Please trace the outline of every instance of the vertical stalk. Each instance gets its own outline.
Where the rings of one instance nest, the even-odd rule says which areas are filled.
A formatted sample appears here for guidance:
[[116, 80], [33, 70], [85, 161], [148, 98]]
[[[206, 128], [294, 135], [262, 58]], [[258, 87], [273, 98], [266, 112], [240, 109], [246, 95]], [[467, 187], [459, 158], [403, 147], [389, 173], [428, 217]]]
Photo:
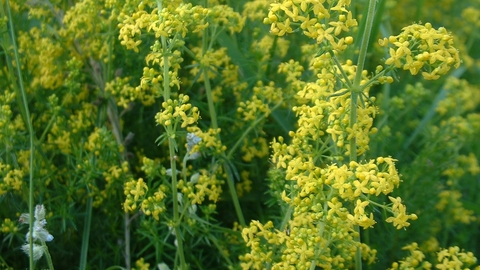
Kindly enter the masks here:
[[[175, 131], [171, 127], [167, 127], [166, 131], [168, 135], [168, 141], [170, 162], [172, 173], [172, 188], [173, 210], [173, 224], [176, 238], [177, 242], [177, 255], [180, 259], [180, 265], [179, 269], [187, 269], [183, 247], [183, 236], [179, 226], [180, 224], [178, 194], [177, 195], [178, 190], [177, 186], [178, 186], [177, 174], [175, 148], [175, 137], [173, 136]], [[169, 67], [169, 61], [168, 56], [169, 50], [167, 46], [167, 40], [165, 36], [161, 36], [161, 41], [163, 53], [163, 96], [165, 101], [170, 99], [170, 92]], [[162, 0], [157, 0], [158, 12], [161, 18], [162, 4]], [[176, 266], [176, 259], [175, 264]]]
[[[34, 172], [34, 154], [35, 150], [34, 141], [34, 134], [33, 127], [31, 122], [26, 93], [23, 83], [21, 68], [21, 63], [19, 59], [18, 50], [16, 42], [14, 27], [9, 2], [9, 0], [6, 0], [6, 7], [8, 14], [8, 20], [10, 31], [10, 37], [15, 59], [16, 64], [18, 81], [19, 87], [17, 93], [17, 95], [21, 97], [21, 102], [23, 106], [24, 116], [29, 135], [30, 154], [29, 165], [29, 211], [29, 240], [28, 238], [29, 246], [29, 268], [34, 270], [33, 249], [33, 240], [34, 206], [33, 190], [34, 188], [33, 176]], [[3, 4], [2, 6], [2, 14], [3, 12]], [[7, 51], [4, 52], [8, 55]], [[16, 82], [11, 82], [14, 84]], [[7, 47], [4, 49], [8, 49]]]
[[[350, 118], [349, 127], [353, 130], [353, 126], [357, 123], [357, 108], [359, 95], [363, 94], [362, 93], [360, 84], [362, 76], [362, 72], [364, 67], [367, 53], [368, 49], [368, 45], [374, 19], [375, 12], [375, 8], [376, 0], [369, 0], [368, 4], [367, 15], [365, 26], [364, 33], [360, 46], [359, 55], [357, 63], [357, 68], [351, 91]], [[356, 139], [354, 135], [350, 140], [350, 161], [357, 161]], [[358, 246], [355, 255], [355, 270], [362, 270], [362, 259], [361, 248]], [[358, 225], [354, 227], [357, 235], [355, 240], [360, 244], [360, 229]]]
[[213, 99], [213, 95], [210, 82], [208, 75], [208, 67], [202, 67], [202, 72], [204, 76], [204, 83], [207, 99], [210, 117], [211, 119], [211, 126], [214, 130], [218, 128], [218, 122], [217, 120], [215, 107]]
[[[170, 97], [169, 72], [168, 74], [169, 68], [167, 41], [165, 36], [160, 36], [163, 53], [163, 65], [164, 63], [163, 70], [163, 92], [164, 100], [168, 100]], [[158, 14], [161, 19], [161, 12], [163, 8], [162, 1], [163, 0], [157, 0]]]
[[91, 228], [92, 210], [93, 198], [91, 197], [90, 190], [88, 186], [88, 178], [86, 182], [87, 193], [88, 199], [87, 197], [86, 212], [86, 216], [84, 222], [84, 227], [82, 241], [81, 254], [80, 261], [80, 265], [79, 270], [83, 270], [87, 269], [87, 259], [89, 243], [90, 230]]
[[184, 253], [183, 246], [183, 236], [179, 227], [180, 226], [179, 221], [179, 207], [178, 196], [177, 192], [178, 192], [177, 186], [178, 182], [177, 180], [176, 165], [176, 159], [174, 145], [175, 144], [174, 139], [170, 136], [171, 132], [169, 132], [169, 136], [168, 141], [170, 157], [170, 162], [172, 173], [172, 186], [173, 208], [173, 220], [174, 226], [175, 236], [177, 240], [177, 254], [180, 258], [180, 265], [179, 269], [187, 269]]
[[54, 270], [53, 263], [51, 257], [51, 256], [48, 250], [48, 246], [46, 245], [45, 241], [41, 241], [42, 246], [45, 250], [45, 256], [47, 260], [47, 264], [48, 264], [50, 270]]
[[368, 49], [368, 45], [369, 41], [375, 14], [375, 8], [376, 0], [369, 0], [369, 4], [368, 6], [366, 24], [365, 26], [363, 38], [360, 46], [359, 55], [357, 63], [357, 67], [356, 74], [353, 85], [356, 87], [360, 86], [361, 76], [365, 63], [366, 56]]

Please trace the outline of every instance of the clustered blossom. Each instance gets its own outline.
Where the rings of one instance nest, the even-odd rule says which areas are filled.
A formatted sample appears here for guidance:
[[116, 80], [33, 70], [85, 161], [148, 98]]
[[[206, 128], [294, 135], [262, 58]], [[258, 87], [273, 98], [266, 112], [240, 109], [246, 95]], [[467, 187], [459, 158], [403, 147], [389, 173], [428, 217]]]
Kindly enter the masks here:
[[[162, 94], [163, 84], [168, 82], [169, 87], [180, 87], [179, 71], [184, 60], [182, 54], [186, 50], [184, 38], [189, 34], [200, 35], [209, 27], [214, 27], [219, 30], [224, 29], [231, 33], [240, 32], [244, 25], [245, 18], [228, 6], [216, 5], [210, 8], [198, 5], [194, 6], [190, 3], [163, 2], [143, 1], [138, 7], [137, 11], [132, 14], [121, 13], [118, 26], [120, 30], [119, 37], [120, 43], [128, 49], [138, 52], [146, 36], [153, 36], [155, 41], [150, 47], [150, 51], [145, 58], [146, 65], [143, 69], [143, 75], [139, 86], [135, 87], [133, 91], [129, 88], [123, 89], [121, 99], [139, 99], [147, 105], [153, 104], [152, 100]], [[206, 66], [215, 69], [214, 65], [210, 65], [209, 60], [219, 58], [227, 59], [226, 55], [221, 50], [204, 52], [195, 47], [187, 50], [199, 53], [198, 58], [201, 66]], [[209, 70], [209, 74], [213, 77], [218, 73]], [[198, 74], [198, 68], [193, 68], [192, 73]]]
[[[193, 174], [189, 181], [185, 182], [182, 180], [179, 181], [178, 187], [182, 192], [190, 201], [192, 205], [201, 204], [207, 199], [214, 203], [218, 201], [222, 192], [222, 185], [225, 183], [216, 174], [212, 174], [203, 169], [198, 173]], [[221, 175], [221, 171], [221, 170], [217, 172]]]
[[[275, 269], [306, 269], [318, 266], [327, 269], [352, 267], [357, 249], [362, 249], [362, 257], [370, 263], [374, 263], [376, 251], [358, 241], [359, 234], [355, 227], [366, 229], [375, 226], [374, 211], [381, 208], [393, 215], [385, 220], [400, 229], [411, 225], [408, 221], [417, 219], [416, 214], [408, 214], [401, 198], [389, 197], [391, 204], [375, 203], [374, 196], [391, 194], [401, 181], [395, 165], [396, 160], [390, 157], [380, 157], [367, 161], [355, 161], [369, 150], [369, 136], [377, 132], [372, 123], [378, 109], [373, 104], [375, 97], [369, 97], [370, 86], [379, 83], [391, 83], [393, 80], [380, 65], [370, 79], [365, 69], [360, 74], [359, 85], [354, 89], [352, 85], [357, 75], [357, 66], [350, 60], [340, 64], [339, 54], [354, 40], [350, 37], [340, 38], [341, 34], [357, 24], [347, 9], [351, 1], [332, 1], [318, 2], [285, 0], [271, 5], [270, 12], [264, 22], [271, 25], [271, 33], [280, 36], [293, 32], [295, 26], [303, 30], [305, 35], [317, 40], [317, 48], [308, 45], [303, 49], [319, 52], [308, 59], [309, 69], [317, 79], [313, 82], [305, 82], [301, 80], [305, 68], [298, 62], [291, 60], [279, 66], [279, 72], [284, 73], [287, 89], [295, 91], [297, 104], [292, 109], [298, 117], [296, 129], [289, 132], [290, 140], [288, 144], [283, 137], [275, 138], [272, 143], [272, 160], [275, 170], [284, 170], [286, 183], [281, 198], [291, 210], [291, 216], [285, 217], [286, 230], [275, 230], [272, 221], [263, 224], [255, 220], [241, 233], [251, 251], [241, 258], [243, 269], [253, 268], [260, 269], [268, 262]], [[352, 111], [357, 115], [352, 118]], [[352, 97], [359, 98], [353, 102]]]
[[216, 129], [209, 129], [205, 132], [200, 129], [199, 127], [195, 126], [191, 126], [187, 128], [188, 132], [193, 134], [201, 140], [196, 139], [199, 142], [192, 146], [190, 152], [199, 152], [203, 154], [210, 154], [216, 156], [220, 155], [227, 150], [226, 146], [222, 143], [219, 137], [221, 130], [220, 128]]
[[160, 214], [166, 211], [165, 202], [166, 195], [168, 188], [162, 184], [155, 189], [150, 189], [142, 178], [137, 179], [139, 180], [131, 179], [125, 183], [124, 189], [124, 193], [126, 196], [123, 206], [125, 212], [132, 212], [136, 211], [139, 206], [143, 213], [148, 216], [152, 215], [156, 221], [160, 220]]
[[198, 108], [192, 106], [189, 102], [188, 104], [189, 98], [187, 95], [180, 94], [177, 100], [172, 100], [170, 99], [162, 103], [163, 110], [156, 114], [155, 119], [158, 124], [167, 127], [172, 126], [176, 126], [179, 122], [182, 129], [197, 122], [200, 117]]
[[394, 262], [389, 270], [400, 269], [432, 269], [434, 265], [436, 269], [470, 269], [469, 267], [475, 266], [477, 259], [472, 252], [466, 252], [455, 246], [450, 247], [436, 252], [436, 260], [430, 262], [426, 260], [426, 255], [416, 242], [411, 243], [411, 244], [401, 248], [410, 252], [409, 256], [404, 258], [398, 262]]
[[449, 71], [451, 67], [458, 68], [461, 63], [458, 50], [453, 45], [453, 37], [443, 26], [436, 30], [429, 22], [424, 25], [413, 24], [403, 28], [401, 33], [396, 36], [392, 36], [379, 40], [379, 44], [384, 47], [389, 47], [389, 53], [390, 57], [386, 59], [385, 64], [388, 66], [392, 65], [398, 68], [402, 68], [405, 70], [409, 70], [412, 75], [415, 75], [421, 71], [422, 76], [428, 80], [435, 80]]
[[[55, 238], [44, 228], [47, 223], [45, 218], [46, 211], [44, 205], [37, 205], [34, 212], [33, 233], [32, 237], [33, 245], [33, 258], [35, 261], [41, 258], [46, 251], [47, 253], [45, 242], [50, 242]], [[30, 254], [30, 230], [26, 235], [26, 241], [27, 243], [22, 246], [22, 250], [27, 254]], [[23, 224], [30, 224], [30, 215], [27, 213], [22, 213], [18, 221]], [[39, 242], [40, 244], [36, 243]]]
[[353, 19], [351, 11], [347, 10], [350, 4], [350, 0], [330, 1], [312, 1], [290, 0], [285, 0], [280, 2], [270, 4], [270, 9], [268, 15], [264, 20], [264, 24], [271, 24], [270, 32], [275, 35], [280, 36], [294, 32], [296, 27], [302, 30], [303, 34], [308, 37], [316, 40], [319, 45], [325, 41], [335, 50], [342, 51], [346, 49], [346, 45], [353, 43], [353, 37], [340, 37], [342, 33], [349, 32], [351, 28], [357, 26], [357, 21]]

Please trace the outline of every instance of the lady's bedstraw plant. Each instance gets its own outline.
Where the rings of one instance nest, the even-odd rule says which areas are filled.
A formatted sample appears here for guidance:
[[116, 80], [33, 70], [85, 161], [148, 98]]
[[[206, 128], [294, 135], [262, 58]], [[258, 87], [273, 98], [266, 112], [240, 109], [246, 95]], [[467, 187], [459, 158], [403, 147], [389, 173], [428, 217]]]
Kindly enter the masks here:
[[[230, 61], [225, 49], [214, 49], [217, 36], [224, 31], [231, 33], [240, 31], [243, 26], [243, 19], [228, 6], [216, 5], [212, 7], [188, 4], [178, 1], [142, 1], [135, 12], [129, 14], [127, 9], [121, 16], [119, 40], [127, 48], [139, 53], [145, 42], [150, 42], [149, 51], [145, 58], [145, 65], [139, 86], [114, 93], [119, 101], [118, 105], [127, 106], [130, 101], [141, 100], [145, 106], [152, 105], [158, 97], [163, 99], [161, 111], [155, 115], [155, 122], [164, 129], [157, 142], [160, 147], [167, 147], [169, 166], [158, 171], [154, 166], [160, 166], [148, 158], [143, 158], [144, 165], [142, 169], [147, 175], [147, 183], [142, 179], [128, 181], [125, 186], [126, 199], [124, 205], [125, 211], [134, 212], [140, 203], [142, 212], [166, 223], [169, 233], [166, 237], [173, 236], [175, 253], [174, 268], [187, 269], [187, 256], [196, 244], [202, 243], [204, 238], [218, 248], [226, 261], [231, 261], [213, 236], [213, 230], [187, 246], [187, 234], [195, 235], [208, 227], [210, 217], [215, 211], [217, 202], [222, 192], [223, 179], [229, 177], [224, 160], [226, 147], [222, 144], [214, 100], [212, 81], [221, 73], [232, 84], [236, 84], [237, 78], [232, 77], [237, 71]], [[206, 95], [210, 128], [205, 132], [195, 125], [200, 117], [199, 109], [188, 102], [190, 96], [178, 93], [188, 86], [202, 82]], [[190, 73], [192, 79], [181, 81], [180, 72], [185, 57], [193, 58]], [[196, 168], [186, 163], [202, 156], [212, 156], [212, 162], [205, 168]], [[243, 220], [238, 200], [234, 199], [239, 219]], [[228, 181], [231, 194], [235, 194], [232, 177]], [[200, 39], [200, 46], [186, 46], [187, 39], [194, 44]], [[186, 150], [179, 145], [186, 140]], [[162, 182], [160, 185], [152, 183], [160, 178]], [[201, 213], [197, 213], [197, 205], [201, 207]], [[170, 206], [170, 213], [165, 213]]]
[[[389, 213], [386, 222], [392, 223], [398, 229], [409, 227], [409, 220], [417, 219], [416, 214], [408, 214], [401, 197], [388, 196], [388, 204], [374, 198], [392, 193], [401, 181], [393, 157], [378, 157], [368, 160], [369, 135], [378, 131], [371, 126], [378, 109], [374, 105], [375, 98], [369, 96], [370, 86], [381, 83], [390, 83], [394, 80], [386, 72], [399, 68], [407, 69], [414, 75], [421, 71], [425, 79], [436, 79], [451, 68], [460, 64], [458, 52], [452, 45], [452, 38], [445, 29], [434, 30], [431, 25], [414, 25], [404, 28], [402, 34], [382, 40], [381, 45], [393, 44], [389, 51], [391, 57], [385, 61], [386, 67], [379, 66], [371, 77], [363, 69], [375, 8], [375, 0], [369, 1], [364, 29], [363, 39], [355, 43], [349, 33], [357, 24], [349, 9], [350, 1], [293, 1], [289, 0], [271, 4], [268, 16], [263, 22], [271, 25], [270, 32], [278, 36], [300, 31], [306, 36], [315, 40], [318, 53], [311, 59], [309, 68], [317, 79], [313, 82], [295, 83], [304, 87], [297, 92], [297, 105], [293, 109], [298, 118], [296, 131], [290, 131], [291, 142], [287, 143], [281, 136], [272, 142], [272, 160], [276, 166], [273, 170], [284, 170], [285, 174], [271, 173], [271, 182], [282, 181], [282, 174], [287, 181], [281, 197], [286, 207], [283, 220], [277, 230], [271, 220], [264, 224], [254, 220], [241, 232], [250, 252], [241, 257], [243, 269], [313, 269], [318, 266], [327, 269], [352, 268], [361, 269], [361, 259], [373, 264], [376, 251], [362, 242], [359, 227], [365, 230], [375, 225], [378, 212]], [[344, 60], [345, 52], [350, 45], [359, 49], [357, 64], [348, 59]], [[280, 71], [287, 69], [294, 70], [295, 61], [282, 64]]]

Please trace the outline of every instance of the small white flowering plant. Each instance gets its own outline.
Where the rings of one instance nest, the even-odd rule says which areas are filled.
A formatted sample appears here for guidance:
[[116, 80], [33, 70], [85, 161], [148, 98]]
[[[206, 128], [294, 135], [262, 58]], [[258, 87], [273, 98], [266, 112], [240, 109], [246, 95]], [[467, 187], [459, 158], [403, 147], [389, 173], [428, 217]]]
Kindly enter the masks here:
[[[45, 218], [46, 208], [42, 205], [37, 205], [35, 208], [34, 215], [33, 230], [29, 230], [29, 231], [26, 235], [26, 242], [21, 248], [26, 254], [33, 257], [34, 261], [37, 261], [45, 254], [49, 263], [49, 266], [52, 266], [50, 257], [46, 243], [51, 241], [55, 238], [44, 228], [47, 223]], [[23, 224], [30, 224], [30, 217], [29, 213], [22, 213], [18, 221]], [[30, 248], [30, 241], [32, 241], [32, 251]], [[31, 238], [30, 236], [30, 232], [33, 232]], [[50, 268], [53, 269], [53, 267]]]

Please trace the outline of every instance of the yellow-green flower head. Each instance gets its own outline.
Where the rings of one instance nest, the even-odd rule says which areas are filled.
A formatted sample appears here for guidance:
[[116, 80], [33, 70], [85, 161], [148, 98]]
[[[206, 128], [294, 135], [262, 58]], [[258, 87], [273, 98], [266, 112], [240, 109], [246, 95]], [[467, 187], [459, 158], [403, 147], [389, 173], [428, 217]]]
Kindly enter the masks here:
[[162, 125], [166, 127], [180, 123], [182, 128], [186, 127], [197, 122], [200, 117], [198, 108], [192, 106], [189, 102], [189, 96], [181, 94], [177, 100], [170, 99], [162, 103], [163, 110], [156, 114], [155, 119], [158, 125]]
[[347, 9], [351, 2], [347, 0], [317, 1], [285, 0], [280, 2], [271, 4], [269, 14], [264, 20], [264, 24], [271, 24], [270, 32], [275, 35], [280, 36], [294, 32], [297, 29], [301, 29], [304, 35], [317, 41], [317, 43], [321, 43], [326, 40], [331, 45], [333, 49], [342, 51], [346, 48], [345, 44], [351, 44], [354, 40], [350, 37], [339, 37], [343, 32], [349, 32], [351, 28], [357, 26], [357, 22], [353, 17], [351, 12]]
[[447, 73], [452, 66], [458, 68], [461, 63], [458, 50], [453, 45], [453, 36], [443, 27], [436, 29], [429, 23], [424, 24], [426, 25], [413, 24], [402, 29], [402, 33], [396, 36], [392, 36], [379, 40], [379, 44], [384, 47], [389, 47], [389, 53], [390, 57], [386, 59], [385, 64], [406, 70], [409, 70], [412, 75], [415, 75], [421, 71], [422, 76], [428, 80], [433, 80], [437, 79], [442, 75]]

